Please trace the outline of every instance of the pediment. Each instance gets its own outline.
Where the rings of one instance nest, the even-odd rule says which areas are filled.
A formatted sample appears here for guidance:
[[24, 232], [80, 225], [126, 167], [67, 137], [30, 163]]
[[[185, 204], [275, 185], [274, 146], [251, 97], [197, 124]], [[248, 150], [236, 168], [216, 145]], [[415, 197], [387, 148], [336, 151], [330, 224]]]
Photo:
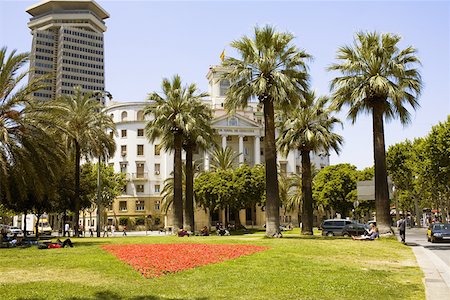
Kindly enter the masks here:
[[240, 128], [259, 129], [261, 126], [252, 120], [244, 116], [237, 113], [234, 114], [226, 115], [218, 117], [213, 119], [211, 123], [213, 128]]

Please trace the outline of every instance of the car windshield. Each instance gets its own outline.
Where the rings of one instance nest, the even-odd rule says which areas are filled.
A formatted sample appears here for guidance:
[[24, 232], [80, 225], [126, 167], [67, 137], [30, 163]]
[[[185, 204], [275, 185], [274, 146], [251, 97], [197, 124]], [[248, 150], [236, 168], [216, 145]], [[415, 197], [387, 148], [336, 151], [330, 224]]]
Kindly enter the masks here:
[[450, 224], [435, 224], [434, 227], [435, 230], [450, 230]]

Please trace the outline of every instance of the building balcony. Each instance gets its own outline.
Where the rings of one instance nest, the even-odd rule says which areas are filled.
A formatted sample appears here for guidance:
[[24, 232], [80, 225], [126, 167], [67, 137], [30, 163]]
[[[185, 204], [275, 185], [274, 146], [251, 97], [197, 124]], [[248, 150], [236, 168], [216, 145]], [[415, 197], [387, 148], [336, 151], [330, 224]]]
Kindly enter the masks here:
[[132, 180], [135, 181], [147, 181], [148, 179], [148, 173], [146, 172], [140, 172], [136, 173], [132, 173]]

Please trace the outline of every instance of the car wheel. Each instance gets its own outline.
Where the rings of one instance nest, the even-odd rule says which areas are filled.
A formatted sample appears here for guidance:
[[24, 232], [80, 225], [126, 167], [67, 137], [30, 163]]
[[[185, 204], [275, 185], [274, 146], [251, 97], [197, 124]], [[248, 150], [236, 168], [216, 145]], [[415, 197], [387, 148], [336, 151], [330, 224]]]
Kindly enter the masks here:
[[334, 236], [334, 233], [332, 232], [327, 232], [327, 234], [326, 235], [330, 237]]

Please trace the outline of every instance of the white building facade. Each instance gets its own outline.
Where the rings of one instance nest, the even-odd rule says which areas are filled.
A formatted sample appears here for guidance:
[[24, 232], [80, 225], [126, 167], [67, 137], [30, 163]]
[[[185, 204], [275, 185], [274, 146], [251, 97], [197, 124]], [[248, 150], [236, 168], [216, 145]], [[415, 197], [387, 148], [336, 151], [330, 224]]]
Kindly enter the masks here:
[[[161, 192], [164, 186], [164, 180], [170, 177], [173, 170], [173, 154], [163, 151], [159, 146], [159, 142], [149, 143], [145, 136], [145, 127], [148, 117], [144, 117], [144, 108], [151, 102], [112, 102], [107, 108], [107, 113], [111, 115], [116, 125], [117, 133], [114, 137], [117, 148], [115, 155], [109, 159], [108, 163], [113, 166], [115, 171], [125, 173], [128, 180], [123, 194], [117, 198], [108, 213], [109, 223], [118, 222], [118, 218], [129, 218], [131, 223], [142, 226], [144, 221], [147, 227], [172, 227], [161, 208]], [[255, 102], [250, 102], [246, 110], [238, 110], [233, 114], [228, 114], [224, 109], [223, 104], [228, 83], [220, 79], [220, 75], [223, 70], [221, 66], [214, 66], [209, 68], [208, 77], [210, 98], [204, 101], [213, 108], [214, 116], [211, 126], [216, 129], [219, 139], [216, 144], [230, 147], [239, 155], [237, 164], [245, 163], [251, 166], [264, 163], [264, 119], [261, 107]], [[291, 151], [286, 158], [278, 154], [278, 160], [280, 171], [287, 174], [301, 172], [301, 158], [298, 151]], [[211, 219], [201, 208], [197, 208], [195, 215], [195, 231], [204, 226], [212, 226], [216, 221], [224, 222], [224, 212], [220, 212]], [[325, 153], [311, 154], [311, 162], [319, 169], [329, 165], [329, 156]], [[209, 170], [210, 151], [194, 154], [194, 160], [201, 161], [204, 169]], [[260, 207], [253, 218], [254, 225], [260, 227], [265, 224], [264, 213]], [[251, 212], [244, 210], [240, 213], [241, 224], [248, 225], [252, 223], [250, 219]], [[298, 212], [293, 212], [288, 218], [283, 218], [284, 222], [296, 224]]]

